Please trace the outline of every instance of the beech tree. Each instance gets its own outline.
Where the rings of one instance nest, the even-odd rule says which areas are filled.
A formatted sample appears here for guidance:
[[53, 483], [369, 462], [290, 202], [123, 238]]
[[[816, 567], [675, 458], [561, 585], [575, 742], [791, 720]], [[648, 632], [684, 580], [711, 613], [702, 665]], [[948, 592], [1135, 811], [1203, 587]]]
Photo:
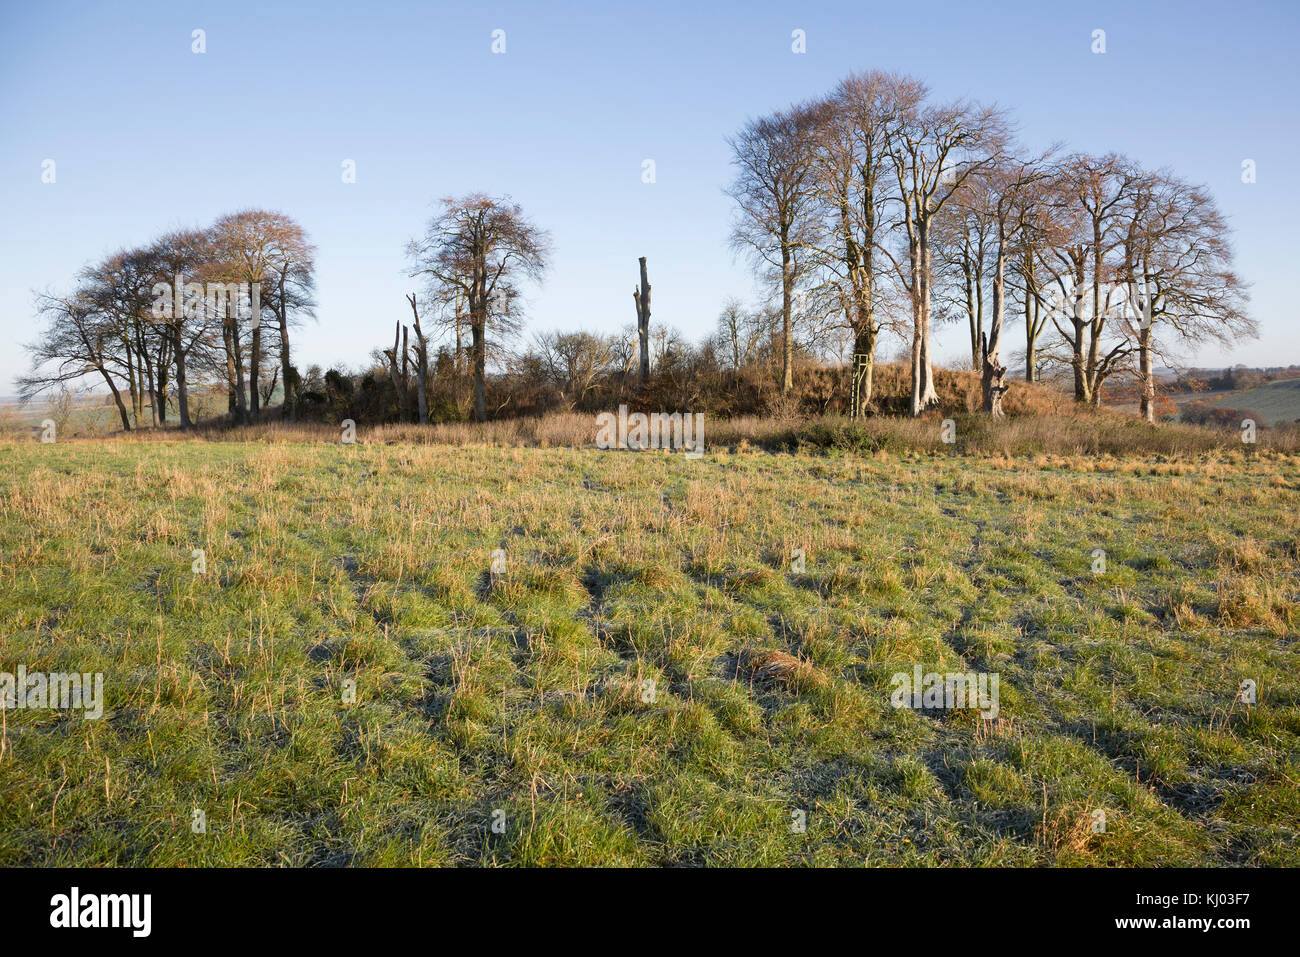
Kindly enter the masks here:
[[1211, 340], [1226, 345], [1240, 337], [1256, 335], [1256, 325], [1246, 314], [1247, 290], [1232, 268], [1232, 256], [1227, 223], [1206, 189], [1191, 185], [1164, 171], [1137, 177], [1132, 189], [1119, 278], [1125, 287], [1129, 308], [1125, 312], [1129, 334], [1138, 346], [1136, 372], [1140, 388], [1141, 415], [1149, 422], [1155, 422], [1155, 358], [1176, 343], [1194, 347]]
[[[219, 218], [212, 228], [213, 260], [211, 271], [221, 281], [259, 285], [257, 314], [243, 321], [233, 314], [224, 317], [223, 340], [226, 349], [228, 377], [233, 394], [233, 410], [245, 424], [260, 414], [259, 380], [264, 352], [262, 310], [269, 309], [276, 318], [282, 379], [285, 390], [284, 417], [293, 419], [296, 404], [297, 376], [292, 369], [288, 330], [291, 316], [298, 311], [311, 312], [315, 252], [301, 226], [282, 213], [251, 208]], [[249, 330], [248, 386], [245, 394], [242, 331], [246, 324]]]
[[303, 317], [315, 318], [315, 248], [308, 240], [305, 231], [294, 221], [279, 214], [272, 214], [276, 223], [275, 236], [267, 257], [268, 271], [272, 286], [267, 295], [268, 304], [276, 319], [279, 333], [279, 355], [283, 390], [282, 417], [291, 422], [296, 420], [301, 387], [301, 379], [292, 361], [289, 328]]
[[932, 281], [936, 300], [964, 314], [967, 321], [972, 369], [979, 372], [981, 360], [981, 342], [984, 335], [995, 230], [990, 211], [996, 200], [989, 183], [983, 177], [970, 180], [954, 195], [948, 215], [937, 217], [931, 235], [932, 257], [935, 266]]
[[933, 382], [931, 332], [932, 280], [931, 236], [935, 219], [967, 180], [1000, 161], [1007, 133], [1005, 114], [999, 109], [963, 103], [927, 106], [918, 100], [893, 122], [887, 139], [903, 213], [907, 266], [904, 275], [912, 308], [911, 390], [910, 411], [915, 417], [939, 399]]
[[1024, 374], [1026, 382], [1034, 383], [1038, 377], [1038, 345], [1039, 339], [1048, 321], [1048, 313], [1043, 304], [1045, 292], [1040, 284], [1041, 271], [1037, 262], [1043, 251], [1038, 238], [1042, 232], [1042, 216], [1031, 230], [1027, 230], [1018, 249], [1018, 253], [1011, 265], [1011, 274], [1019, 294], [1024, 326], [1025, 341], [1024, 356], [1025, 367]]
[[1039, 186], [1050, 174], [1045, 164], [1048, 153], [1031, 159], [1009, 157], [980, 173], [973, 181], [974, 209], [989, 228], [991, 247], [991, 305], [988, 331], [980, 333], [978, 358], [984, 411], [995, 417], [1002, 415], [1002, 398], [1006, 391], [1006, 367], [1001, 364], [1000, 352], [1006, 312], [1006, 280], [1008, 264], [1016, 243], [1025, 241], [1035, 222], [1035, 215], [1047, 200]]
[[912, 78], [875, 71], [850, 75], [824, 100], [811, 107], [814, 123], [812, 160], [813, 184], [824, 226], [812, 234], [811, 240], [820, 244], [818, 251], [852, 337], [852, 395], [849, 414], [857, 418], [871, 405], [876, 344], [881, 330], [878, 309], [881, 297], [881, 258], [889, 255], [885, 242], [891, 227], [887, 214], [890, 198], [888, 137], [891, 126], [903, 112], [913, 109], [924, 95], [924, 87]]
[[1047, 352], [1049, 360], [1068, 363], [1073, 375], [1075, 401], [1099, 406], [1103, 382], [1122, 368], [1133, 347], [1113, 320], [1125, 306], [1126, 292], [1118, 278], [1122, 276], [1121, 260], [1135, 192], [1143, 175], [1129, 159], [1114, 154], [1098, 157], [1076, 153], [1066, 158], [1055, 171], [1055, 183], [1060, 193], [1061, 231], [1044, 259], [1054, 288], [1049, 316], [1067, 349], [1064, 357]]
[[[150, 423], [158, 424], [161, 401], [167, 379], [165, 368], [169, 355], [163, 344], [166, 340], [152, 320], [153, 288], [158, 271], [158, 261], [153, 251], [146, 247], [117, 251], [101, 262], [82, 270], [78, 297], [103, 318], [106, 344], [116, 352], [125, 371], [134, 424], [138, 427], [145, 414], [145, 403], [149, 404]], [[159, 388], [160, 374], [164, 388]]]
[[817, 225], [811, 209], [814, 200], [813, 147], [817, 117], [815, 106], [800, 105], [750, 121], [736, 136], [729, 138], [736, 175], [727, 192], [739, 206], [732, 232], [732, 248], [747, 254], [763, 271], [772, 270], [779, 279], [782, 323], [782, 358], [781, 393], [789, 393], [793, 385], [793, 310], [796, 287], [805, 270], [803, 251], [816, 245], [812, 235]]
[[[205, 359], [212, 340], [212, 313], [205, 302], [193, 296], [187, 304], [183, 291], [186, 280], [201, 280], [212, 257], [211, 237], [205, 230], [181, 229], [166, 233], [152, 245], [157, 266], [155, 291], [165, 285], [173, 297], [168, 309], [154, 310], [152, 317], [162, 335], [169, 338], [171, 355], [174, 366], [179, 421], [182, 428], [190, 428], [193, 424], [189, 404], [190, 369], [194, 358]], [[177, 280], [182, 283], [181, 301], [174, 301]]]
[[508, 197], [494, 198], [477, 192], [458, 199], [443, 199], [441, 212], [430, 221], [423, 239], [408, 244], [408, 253], [414, 262], [414, 273], [429, 277], [435, 296], [444, 302], [464, 301], [471, 334], [470, 358], [474, 380], [474, 413], [477, 421], [486, 421], [486, 371], [489, 330], [504, 336], [517, 330], [520, 283], [524, 280], [540, 281], [548, 263], [550, 251], [549, 234], [532, 224]]

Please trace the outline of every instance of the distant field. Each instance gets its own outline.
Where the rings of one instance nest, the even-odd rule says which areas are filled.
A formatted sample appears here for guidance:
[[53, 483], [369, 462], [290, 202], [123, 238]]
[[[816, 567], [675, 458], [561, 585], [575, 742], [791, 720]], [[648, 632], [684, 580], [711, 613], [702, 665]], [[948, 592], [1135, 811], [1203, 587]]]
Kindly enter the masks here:
[[1254, 389], [1231, 393], [1215, 399], [1212, 404], [1235, 408], [1253, 409], [1264, 416], [1266, 425], [1272, 426], [1293, 423], [1300, 420], [1300, 378], [1275, 381]]
[[53, 416], [64, 416], [63, 431], [68, 435], [95, 435], [102, 434], [121, 428], [120, 419], [115, 407], [93, 399], [82, 397], [65, 413], [54, 408], [50, 403], [38, 400], [23, 404], [15, 400], [0, 402], [0, 426], [10, 433], [37, 432], [42, 421]]
[[[45, 419], [54, 419], [61, 437], [104, 436], [121, 430], [121, 419], [116, 407], [107, 396], [79, 396], [65, 409], [58, 408], [56, 403], [39, 399], [24, 404], [12, 398], [0, 399], [0, 435], [29, 432], [34, 434]], [[190, 401], [191, 413], [196, 420], [219, 414], [224, 411], [225, 397], [197, 392]], [[177, 411], [173, 404], [169, 403], [169, 425], [176, 425]], [[150, 415], [150, 403], [144, 402], [142, 420], [147, 423]]]
[[[663, 453], [395, 444], [104, 441], [0, 444], [0, 670], [103, 672], [107, 713], [98, 722], [62, 712], [4, 711], [0, 741], [0, 865], [543, 864], [1300, 865], [1300, 456], [1267, 450], [1135, 457], [713, 453], [697, 461]], [[999, 674], [999, 714], [891, 706], [891, 677], [914, 670]], [[1255, 682], [1257, 704], [1237, 701], [1243, 681]], [[193, 549], [205, 549], [206, 574], [193, 574]]]

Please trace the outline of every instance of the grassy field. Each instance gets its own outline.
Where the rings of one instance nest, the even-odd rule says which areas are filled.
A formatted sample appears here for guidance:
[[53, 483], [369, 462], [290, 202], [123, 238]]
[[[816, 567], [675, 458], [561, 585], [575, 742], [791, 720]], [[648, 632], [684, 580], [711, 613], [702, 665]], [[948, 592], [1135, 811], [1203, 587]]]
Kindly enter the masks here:
[[[55, 421], [59, 437], [100, 437], [121, 431], [121, 419], [116, 406], [103, 395], [87, 395], [81, 394], [60, 402], [59, 398], [43, 397], [24, 404], [14, 399], [0, 398], [0, 438], [30, 438], [39, 433], [42, 423], [47, 420]], [[226, 408], [226, 396], [214, 394], [211, 390], [195, 389], [190, 398], [191, 413], [197, 421], [222, 414]], [[150, 404], [147, 400], [142, 407], [141, 421], [147, 426], [150, 419]], [[173, 403], [169, 403], [170, 424], [174, 425], [179, 416]]]
[[1236, 408], [1252, 409], [1264, 416], [1266, 425], [1278, 425], [1300, 421], [1300, 378], [1274, 381], [1253, 389], [1230, 393], [1216, 400], [1213, 404]]
[[[453, 864], [694, 865], [1300, 865], [1300, 455], [1268, 449], [1138, 457], [717, 451], [695, 462], [673, 454], [365, 442], [359, 444], [113, 441], [0, 443], [0, 670], [103, 672], [106, 703], [101, 721], [59, 711], [5, 710], [0, 738], [0, 865], [432, 865]], [[892, 706], [891, 675], [923, 671], [998, 673], [999, 712]], [[1257, 704], [1237, 700], [1243, 680], [1256, 683]]]

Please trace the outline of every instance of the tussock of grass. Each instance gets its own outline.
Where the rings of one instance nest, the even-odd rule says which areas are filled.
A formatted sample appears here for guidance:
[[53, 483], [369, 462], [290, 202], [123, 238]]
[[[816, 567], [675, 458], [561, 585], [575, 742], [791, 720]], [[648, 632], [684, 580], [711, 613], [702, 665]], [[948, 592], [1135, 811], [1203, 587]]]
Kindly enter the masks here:
[[828, 683], [826, 677], [809, 662], [780, 651], [770, 650], [745, 649], [739, 654], [738, 665], [740, 670], [757, 682], [777, 684], [796, 690], [823, 687]]

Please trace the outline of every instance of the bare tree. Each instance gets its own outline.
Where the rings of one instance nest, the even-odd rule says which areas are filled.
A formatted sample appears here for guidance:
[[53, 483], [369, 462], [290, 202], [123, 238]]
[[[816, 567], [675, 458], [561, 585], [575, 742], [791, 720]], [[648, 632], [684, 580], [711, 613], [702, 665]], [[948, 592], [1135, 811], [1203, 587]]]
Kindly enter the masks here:
[[289, 329], [296, 316], [314, 317], [315, 247], [308, 241], [306, 232], [296, 222], [281, 214], [271, 214], [275, 228], [268, 256], [268, 273], [275, 287], [275, 294], [269, 298], [269, 304], [277, 320], [279, 339], [279, 355], [283, 392], [282, 417], [291, 422], [296, 420], [301, 385], [299, 373], [292, 362]]
[[748, 310], [739, 299], [731, 298], [725, 301], [719, 315], [714, 338], [717, 350], [726, 357], [733, 373], [758, 361], [759, 348], [766, 333], [766, 320], [754, 311]]
[[197, 295], [185, 296], [187, 280], [195, 281], [202, 278], [212, 258], [211, 236], [204, 230], [181, 229], [169, 232], [158, 239], [153, 246], [158, 266], [154, 289], [156, 296], [153, 318], [164, 335], [170, 338], [172, 360], [174, 365], [180, 426], [187, 429], [193, 425], [189, 404], [190, 369], [192, 357], [203, 361], [213, 341], [213, 317], [202, 296]]
[[81, 272], [78, 297], [87, 303], [91, 311], [101, 317], [106, 341], [113, 340], [111, 350], [118, 355], [124, 369], [131, 405], [133, 422], [138, 428], [144, 415], [145, 402], [149, 403], [150, 423], [159, 423], [160, 393], [157, 374], [160, 360], [165, 363], [168, 358], [165, 347], [159, 347], [159, 340], [167, 339], [152, 318], [153, 290], [159, 267], [154, 251], [146, 247], [117, 252]]
[[954, 194], [948, 215], [936, 217], [931, 234], [932, 258], [934, 265], [932, 279], [935, 301], [960, 311], [967, 319], [972, 369], [978, 372], [981, 366], [981, 345], [985, 332], [985, 314], [991, 287], [995, 226], [990, 211], [997, 200], [989, 193], [992, 186], [987, 177], [974, 177]]
[[69, 297], [58, 297], [46, 292], [37, 297], [37, 311], [47, 322], [38, 339], [25, 347], [32, 358], [32, 371], [18, 380], [19, 397], [25, 401], [96, 373], [107, 385], [119, 414], [123, 430], [132, 431], [131, 418], [122, 396], [123, 387], [129, 382], [128, 368], [120, 351], [121, 337], [112, 318], [97, 308], [88, 290], [82, 288]]
[[901, 114], [892, 125], [888, 141], [902, 207], [907, 250], [907, 268], [904, 275], [912, 304], [913, 326], [911, 358], [911, 414], [916, 416], [937, 400], [932, 371], [931, 325], [932, 268], [931, 236], [935, 219], [968, 179], [997, 163], [1003, 155], [1007, 133], [1006, 115], [995, 107], [984, 107], [963, 103], [929, 106], [918, 103]]
[[782, 393], [788, 393], [793, 387], [793, 309], [795, 290], [803, 271], [802, 251], [814, 245], [811, 235], [817, 224], [809, 211], [815, 197], [812, 168], [815, 109], [808, 106], [796, 106], [749, 122], [736, 136], [729, 139], [737, 174], [728, 191], [739, 207], [732, 233], [732, 248], [748, 253], [759, 267], [770, 268], [779, 275], [782, 323]]
[[495, 327], [500, 334], [508, 334], [516, 328], [519, 279], [540, 281], [549, 257], [549, 236], [526, 219], [521, 208], [506, 198], [494, 198], [480, 193], [442, 201], [442, 212], [429, 222], [424, 239], [410, 243], [407, 250], [414, 263], [414, 272], [431, 278], [436, 294], [446, 303], [464, 297], [472, 339], [471, 352], [474, 380], [474, 405], [476, 421], [486, 421], [486, 369], [489, 327]]
[[[1055, 182], [1062, 194], [1059, 209], [1061, 232], [1044, 260], [1054, 288], [1049, 316], [1068, 350], [1063, 359], [1073, 371], [1075, 401], [1099, 405], [1102, 386], [1132, 352], [1131, 344], [1110, 321], [1124, 305], [1126, 292], [1120, 282], [1122, 249], [1127, 233], [1131, 204], [1142, 175], [1130, 161], [1114, 154], [1101, 157], [1073, 153], [1056, 170]], [[1063, 361], [1050, 352], [1045, 357], [1056, 362]]]
[[1037, 345], [1042, 332], [1048, 321], [1048, 312], [1043, 307], [1044, 290], [1040, 284], [1040, 272], [1038, 261], [1042, 253], [1040, 242], [1041, 228], [1035, 228], [1025, 231], [1018, 249], [1018, 254], [1011, 263], [1011, 273], [1014, 287], [1019, 293], [1025, 328], [1024, 373], [1026, 382], [1032, 383], [1038, 380], [1038, 362]]
[[570, 333], [554, 332], [543, 333], [534, 337], [535, 347], [549, 381], [558, 390], [569, 409], [574, 409], [583, 401], [601, 375], [608, 371], [615, 359], [614, 345], [609, 338], [579, 331]]
[[924, 95], [924, 86], [911, 78], [873, 71], [849, 76], [824, 100], [810, 107], [814, 129], [812, 162], [816, 202], [825, 225], [810, 237], [819, 244], [818, 259], [827, 276], [814, 293], [829, 298], [842, 313], [853, 338], [851, 415], [862, 416], [871, 404], [876, 343], [882, 327], [877, 313], [882, 294], [879, 258], [889, 255], [884, 243], [892, 224], [888, 221], [889, 130], [900, 114], [912, 108]]
[[[70, 297], [41, 296], [37, 308], [50, 321], [42, 339], [30, 347], [34, 361], [33, 372], [22, 381], [27, 392], [96, 372], [108, 386], [126, 428], [139, 427], [149, 404], [149, 423], [166, 424], [168, 384], [175, 369], [182, 427], [191, 425], [188, 403], [190, 358], [204, 359], [209, 326], [201, 285], [181, 283], [181, 277], [201, 268], [208, 250], [202, 232], [182, 229], [168, 234], [149, 246], [115, 253], [80, 271], [75, 292]], [[130, 399], [129, 413], [122, 394]]]
[[974, 198], [969, 208], [987, 225], [991, 244], [991, 308], [988, 332], [980, 332], [979, 366], [984, 411], [995, 417], [1002, 415], [1002, 398], [1006, 391], [1006, 367], [1001, 364], [1000, 353], [1005, 317], [1007, 267], [1015, 244], [1024, 240], [1034, 224], [1036, 214], [1048, 200], [1040, 186], [1051, 174], [1046, 165], [1050, 152], [1029, 159], [1008, 157], [997, 165], [987, 168], [970, 181], [973, 187], [968, 194]]
[[[233, 410], [246, 423], [260, 414], [261, 396], [258, 386], [265, 353], [262, 310], [270, 310], [277, 320], [275, 330], [279, 339], [280, 372], [285, 390], [285, 418], [295, 417], [297, 394], [297, 375], [292, 366], [289, 339], [289, 325], [297, 312], [312, 314], [315, 251], [301, 226], [283, 213], [258, 209], [248, 209], [220, 217], [211, 229], [212, 257], [208, 275], [221, 281], [249, 284], [256, 314], [241, 318], [231, 309], [225, 317], [222, 330], [227, 360], [227, 378], [233, 391]], [[249, 329], [246, 400], [242, 336], [244, 325]]]
[[1138, 177], [1132, 188], [1120, 279], [1126, 289], [1129, 308], [1125, 312], [1129, 333], [1138, 346], [1137, 375], [1141, 392], [1141, 415], [1149, 422], [1155, 422], [1155, 357], [1166, 349], [1161, 338], [1196, 346], [1210, 340], [1226, 345], [1241, 337], [1256, 335], [1256, 324], [1246, 315], [1247, 291], [1233, 270], [1227, 223], [1205, 188], [1192, 186], [1163, 171]]

